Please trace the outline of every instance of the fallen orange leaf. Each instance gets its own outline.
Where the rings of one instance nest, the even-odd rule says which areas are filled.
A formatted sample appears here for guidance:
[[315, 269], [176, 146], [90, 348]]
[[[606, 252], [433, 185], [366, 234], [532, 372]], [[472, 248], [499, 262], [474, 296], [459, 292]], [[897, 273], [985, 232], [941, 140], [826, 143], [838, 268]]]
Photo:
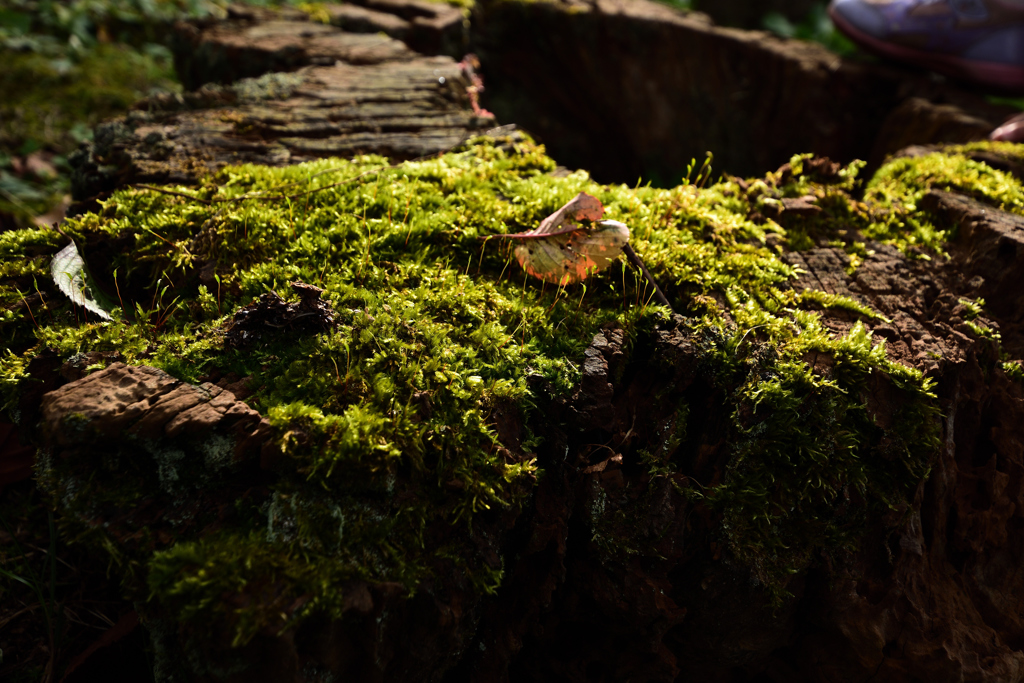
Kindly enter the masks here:
[[[627, 226], [617, 221], [601, 220], [604, 210], [599, 199], [585, 193], [581, 193], [544, 220], [537, 229], [528, 232], [498, 236], [521, 241], [514, 250], [517, 260], [529, 274], [560, 286], [582, 281], [592, 273], [602, 271], [619, 255], [628, 243], [630, 232]], [[591, 221], [594, 227], [583, 226], [579, 221]]]

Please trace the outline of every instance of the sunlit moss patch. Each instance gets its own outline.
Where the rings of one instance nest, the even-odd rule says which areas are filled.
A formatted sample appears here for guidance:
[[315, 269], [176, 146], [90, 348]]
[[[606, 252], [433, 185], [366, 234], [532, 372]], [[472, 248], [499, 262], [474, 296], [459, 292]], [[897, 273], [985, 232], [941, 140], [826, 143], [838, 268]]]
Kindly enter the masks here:
[[[722, 518], [722, 539], [733, 555], [772, 586], [812, 562], [815, 548], [845, 543], [861, 529], [867, 510], [888, 508], [906, 497], [927, 469], [937, 423], [931, 386], [918, 371], [893, 363], [862, 323], [838, 338], [823, 325], [818, 310], [838, 308], [866, 324], [882, 316], [861, 303], [823, 292], [796, 293], [789, 285], [797, 273], [768, 238], [787, 233], [778, 223], [748, 218], [759, 197], [816, 195], [836, 231], [869, 211], [849, 198], [857, 166], [818, 183], [794, 161], [792, 174], [741, 190], [737, 182], [663, 189], [597, 185], [583, 172], [555, 178], [553, 161], [530, 139], [480, 139], [460, 150], [429, 160], [393, 165], [379, 156], [324, 160], [287, 168], [231, 167], [193, 187], [121, 189], [94, 212], [66, 221], [61, 231], [75, 239], [110, 297], [120, 303], [113, 322], [98, 322], [71, 308], [48, 280], [48, 261], [67, 239], [50, 230], [26, 230], [0, 234], [0, 302], [7, 308], [0, 326], [8, 351], [0, 360], [3, 406], [10, 413], [30, 381], [28, 366], [46, 353], [152, 365], [191, 383], [224, 376], [248, 378], [250, 404], [270, 420], [279, 457], [263, 479], [236, 481], [224, 490], [223, 443], [205, 444], [207, 474], [170, 478], [183, 457], [159, 444], [138, 444], [135, 451], [40, 462], [41, 479], [65, 513], [67, 531], [112, 554], [134, 598], [172, 618], [221, 628], [237, 646], [261, 631], [287, 629], [313, 613], [341, 616], [345, 581], [395, 582], [411, 593], [440, 576], [458, 576], [481, 595], [499, 588], [503, 561], [480, 551], [473, 535], [525, 506], [545, 463], [537, 461], [537, 385], [566, 396], [578, 385], [584, 351], [602, 324], [620, 325], [634, 341], [659, 326], [677, 325], [698, 342], [701, 370], [727, 403], [729, 464], [723, 480], [699, 494]], [[574, 287], [557, 288], [526, 277], [503, 242], [487, 236], [528, 230], [580, 192], [589, 192], [632, 231], [632, 243], [686, 321], [673, 320], [624, 261]], [[246, 348], [225, 348], [222, 330], [235, 311], [268, 290], [287, 296], [291, 280], [316, 285], [336, 314], [336, 328], [314, 334], [281, 328]], [[899, 421], [882, 423], [869, 405], [869, 386], [882, 377], [902, 398]], [[126, 509], [153, 498], [151, 522], [125, 519]], [[496, 414], [512, 415], [522, 429], [515, 438], [500, 435]], [[690, 410], [680, 405], [676, 440], [685, 442]], [[815, 353], [830, 359], [827, 373], [807, 361]], [[649, 454], [654, 469], [684, 466]]]
[[937, 228], [927, 215], [922, 215], [917, 211], [919, 203], [926, 193], [932, 189], [951, 191], [966, 195], [1013, 213], [1024, 214], [1024, 193], [1019, 182], [1009, 174], [960, 154], [987, 146], [997, 148], [1008, 143], [979, 143], [972, 146], [956, 147], [918, 157], [897, 158], [884, 165], [866, 186], [865, 201], [882, 209], [879, 219], [872, 222], [865, 230], [865, 234], [874, 239], [891, 243], [903, 249], [914, 246], [927, 248], [941, 253], [943, 244], [949, 237], [945, 230]]

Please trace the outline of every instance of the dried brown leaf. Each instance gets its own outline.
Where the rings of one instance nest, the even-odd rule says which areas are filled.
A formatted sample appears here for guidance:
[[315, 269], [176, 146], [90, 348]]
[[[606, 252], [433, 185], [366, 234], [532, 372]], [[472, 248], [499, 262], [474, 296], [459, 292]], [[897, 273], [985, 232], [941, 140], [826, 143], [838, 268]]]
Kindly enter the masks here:
[[[585, 193], [580, 193], [557, 211], [550, 215], [534, 230], [502, 237], [521, 241], [514, 250], [517, 260], [530, 275], [560, 285], [572, 284], [583, 280], [592, 273], [601, 271], [619, 256], [629, 239], [629, 228], [620, 222], [601, 220], [604, 210], [599, 199]], [[579, 221], [589, 221], [594, 223], [593, 227], [582, 226]]]

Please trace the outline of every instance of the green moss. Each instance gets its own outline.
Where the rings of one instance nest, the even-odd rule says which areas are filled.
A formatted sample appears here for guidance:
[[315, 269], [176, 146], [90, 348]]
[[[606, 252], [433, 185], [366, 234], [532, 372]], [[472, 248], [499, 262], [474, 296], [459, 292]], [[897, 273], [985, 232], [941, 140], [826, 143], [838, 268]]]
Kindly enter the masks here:
[[987, 326], [983, 326], [971, 320], [965, 320], [965, 324], [977, 337], [997, 340], [1001, 339], [1000, 333], [993, 329]]
[[[309, 614], [321, 611], [341, 615], [344, 597], [340, 590], [330, 588], [369, 572], [361, 571], [361, 564], [343, 563], [321, 553], [305, 552], [299, 544], [269, 541], [264, 533], [255, 532], [247, 536], [221, 535], [190, 542], [179, 543], [155, 554], [149, 564], [148, 583], [150, 589], [180, 619], [200, 622], [224, 608], [220, 603], [225, 595], [235, 596], [235, 600], [249, 605], [251, 609], [237, 609], [226, 616], [233, 645], [242, 645], [262, 629], [280, 630]], [[289, 590], [283, 594], [278, 588], [286, 585]]]
[[[0, 249], [9, 267], [0, 283], [0, 298], [16, 301], [30, 276], [51, 305], [35, 325], [21, 312], [0, 321], [10, 351], [0, 361], [6, 408], [26, 385], [26, 364], [47, 350], [63, 358], [91, 351], [115, 353], [127, 363], [149, 363], [192, 383], [212, 373], [251, 377], [251, 405], [269, 418], [284, 456], [266, 488], [188, 509], [179, 500], [212, 495], [234, 475], [223, 443], [179, 445], [139, 444], [142, 455], [107, 454], [78, 462], [46, 462], [39, 476], [68, 515], [68, 530], [118, 559], [130, 593], [168, 616], [223, 629], [237, 645], [261, 630], [280, 631], [316, 611], [341, 616], [345, 580], [395, 581], [414, 593], [428, 578], [460, 576], [479, 593], [493, 591], [502, 578], [502, 563], [480, 553], [473, 535], [498, 511], [514, 512], [524, 504], [539, 472], [528, 427], [520, 451], [500, 442], [494, 415], [509, 412], [529, 426], [536, 408], [528, 377], [541, 375], [556, 392], [568, 392], [578, 384], [583, 352], [601, 325], [614, 320], [633, 344], [668, 319], [637, 275], [620, 262], [580, 286], [560, 289], [526, 278], [503, 242], [485, 237], [531, 228], [581, 190], [599, 196], [611, 218], [630, 225], [633, 244], [678, 309], [694, 313], [686, 328], [699, 345], [701, 370], [721, 393], [730, 416], [727, 469], [721, 482], [701, 494], [723, 519], [722, 540], [776, 593], [822, 549], [854, 539], [868, 515], [904, 500], [926, 471], [938, 424], [930, 385], [918, 372], [893, 363], [861, 324], [839, 339], [828, 332], [814, 309], [841, 308], [869, 320], [881, 315], [859, 303], [822, 292], [793, 293], [787, 285], [797, 274], [767, 243], [767, 235], [786, 233], [776, 224], [755, 225], [746, 216], [759, 193], [791, 196], [818, 191], [835, 230], [865, 211], [849, 198], [857, 166], [827, 184], [805, 175], [797, 157], [793, 179], [774, 178], [744, 194], [734, 182], [663, 189], [597, 185], [581, 172], [555, 179], [553, 162], [538, 144], [481, 139], [439, 158], [390, 166], [383, 158], [329, 159], [287, 168], [232, 167], [192, 188], [172, 188], [203, 201], [142, 189], [121, 189], [96, 212], [71, 219], [61, 228], [83, 246], [115, 236], [133, 245], [107, 267], [131, 319], [97, 323], [78, 316], [45, 279], [46, 259], [64, 244], [46, 230], [0, 235]], [[250, 349], [224, 348], [221, 330], [234, 311], [269, 289], [284, 294], [293, 279], [324, 287], [338, 326], [319, 335], [285, 329], [267, 334]], [[169, 508], [164, 534], [144, 530], [129, 540], [113, 536], [102, 524], [141, 500], [159, 496]], [[650, 448], [646, 458], [656, 477], [680, 471], [672, 456], [696, 430], [683, 400], [661, 448]], [[595, 530], [607, 543], [642, 553], [647, 546], [628, 516], [608, 525], [600, 520], [614, 508], [594, 509]], [[869, 384], [880, 376], [904, 398], [899, 419], [885, 427], [869, 408]], [[212, 268], [217, 285], [200, 285], [198, 273]], [[827, 371], [807, 363], [814, 354], [831, 359]]]
[[980, 298], [973, 300], [960, 298], [958, 303], [966, 309], [963, 315], [965, 325], [978, 337], [996, 340], [1002, 339], [999, 332], [987, 326], [980, 325], [976, 320], [983, 312], [985, 304], [985, 300]]
[[1006, 361], [1001, 364], [1001, 367], [1005, 374], [1011, 379], [1019, 383], [1024, 383], [1024, 365], [1019, 361]]
[[1024, 212], [1024, 191], [1019, 184], [1011, 175], [995, 169], [982, 162], [972, 160], [952, 151], [948, 152], [937, 152], [915, 158], [899, 158], [883, 166], [867, 186], [866, 198], [884, 205], [899, 205], [912, 212], [927, 191], [934, 188], [950, 190], [969, 195], [992, 204], [1004, 210], [1020, 213]]
[[983, 152], [993, 154], [999, 157], [1003, 157], [1020, 161], [1024, 159], [1024, 146], [1018, 143], [997, 141], [986, 141], [977, 141], [960, 145], [951, 145], [945, 148], [950, 152], [961, 154], [969, 154], [973, 152]]
[[966, 319], [971, 320], [976, 319], [983, 311], [985, 304], [985, 300], [980, 298], [975, 300], [970, 300], [961, 298], [958, 302], [967, 309]]
[[885, 322], [891, 322], [876, 311], [847, 297], [823, 292], [816, 290], [803, 290], [797, 297], [800, 303], [812, 303], [826, 309], [833, 309], [844, 310], [862, 316], [867, 319], [878, 320]]
[[[844, 249], [850, 258], [850, 273], [869, 255], [866, 243], [871, 240], [895, 246], [911, 258], [925, 259], [944, 256], [944, 246], [950, 235], [935, 225], [930, 215], [920, 210], [918, 205], [923, 196], [932, 189], [955, 191], [1014, 213], [1024, 213], [1024, 190], [1013, 176], [967, 156], [975, 152], [984, 152], [1008, 159], [1022, 159], [1021, 146], [1011, 143], [978, 142], [969, 145], [953, 146], [919, 157], [906, 157], [890, 160], [879, 169], [863, 189], [863, 202], [852, 199], [859, 189], [858, 176], [864, 162], [854, 162], [834, 175], [821, 175], [821, 167], [811, 162], [811, 155], [795, 155], [785, 167], [736, 191], [736, 195], [746, 206], [748, 212], [774, 216], [785, 224], [785, 230], [772, 219], [764, 220], [765, 232], [774, 232], [784, 237], [789, 248], [799, 252], [823, 244]], [[822, 211], [812, 216], [791, 216], [782, 210], [782, 199], [808, 197]]]
[[[11, 418], [14, 423], [18, 423], [20, 414], [17, 407], [22, 383], [29, 379], [26, 370], [27, 362], [25, 358], [14, 353], [10, 349], [6, 349], [4, 353], [0, 358], [0, 411]], [[12, 317], [4, 321], [11, 322], [15, 319], [12, 311]]]
[[[785, 574], [807, 565], [816, 551], [840, 548], [857, 537], [868, 514], [893, 507], [908, 496], [926, 472], [931, 455], [938, 448], [937, 409], [931, 383], [916, 372], [887, 360], [884, 350], [859, 323], [845, 336], [834, 340], [811, 320], [798, 339], [778, 351], [751, 355], [746, 379], [731, 392], [736, 448], [723, 484], [706, 495], [713, 507], [723, 514], [723, 525], [738, 557], [755, 568], [757, 577], [772, 587], [782, 587]], [[872, 414], [869, 404], [871, 376], [884, 376], [903, 392], [905, 403], [894, 416]], [[825, 369], [814, 369], [800, 359], [818, 353], [829, 359]]]
[[[870, 238], [896, 245], [902, 250], [912, 247], [924, 247], [943, 254], [942, 244], [949, 238], [945, 231], [937, 228], [927, 216], [917, 213], [918, 203], [929, 190], [934, 189], [953, 191], [964, 194], [1014, 213], [1024, 213], [1024, 190], [1011, 175], [995, 169], [982, 162], [972, 160], [959, 153], [957, 147], [945, 152], [937, 152], [919, 157], [895, 159], [884, 165], [867, 186], [864, 200], [881, 210], [864, 232]], [[1007, 143], [980, 143], [971, 148], [978, 149]]]

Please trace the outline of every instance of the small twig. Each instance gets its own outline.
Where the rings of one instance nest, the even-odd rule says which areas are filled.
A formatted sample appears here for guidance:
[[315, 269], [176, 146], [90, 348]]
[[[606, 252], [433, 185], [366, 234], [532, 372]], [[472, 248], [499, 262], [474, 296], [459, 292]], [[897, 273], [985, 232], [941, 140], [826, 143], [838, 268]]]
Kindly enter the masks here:
[[653, 287], [657, 301], [666, 307], [674, 314], [674, 310], [662, 291], [630, 244], [624, 246], [623, 250], [631, 264], [640, 269], [646, 280]]
[[37, 603], [23, 608], [8, 616], [0, 621], [0, 629], [4, 628], [8, 624], [20, 616], [32, 612], [41, 607], [41, 604]]
[[37, 330], [41, 331], [41, 327], [39, 325], [34, 316], [30, 306], [25, 296], [21, 294], [20, 290], [17, 290], [19, 295], [22, 297], [22, 302], [26, 309], [32, 322]]
[[209, 200], [210, 204], [219, 203], [228, 203], [249, 200], [249, 199], [260, 200], [292, 200], [304, 197], [322, 191], [350, 183], [363, 177], [383, 171], [394, 166], [385, 166], [370, 170], [346, 179], [304, 192], [292, 195], [242, 195], [241, 197]]
[[119, 290], [119, 285], [117, 281], [117, 269], [115, 268], [113, 275], [114, 282], [120, 305], [123, 313], [126, 313], [125, 308], [121, 294]]
[[736, 346], [736, 350], [738, 351], [740, 347], [745, 340], [748, 334], [753, 331], [759, 328], [768, 326], [766, 324], [762, 324], [760, 325], [756, 325], [746, 330], [740, 339]]
[[316, 312], [304, 313], [296, 316], [292, 318], [287, 319], [284, 323], [279, 325], [268, 322], [264, 322], [267, 326], [280, 329], [285, 327], [302, 318], [319, 315], [319, 312], [315, 311]]
[[[466, 136], [456, 144], [432, 154], [422, 156], [409, 160], [372, 169], [347, 179], [305, 192], [294, 195], [243, 195], [238, 197], [207, 200], [186, 193], [160, 188], [149, 184], [137, 183], [128, 186], [137, 188], [145, 189], [168, 195], [181, 197], [207, 205], [238, 202], [252, 199], [257, 200], [285, 200], [301, 198], [314, 193], [349, 183], [370, 174], [377, 173], [388, 169], [397, 168], [407, 163], [413, 163], [443, 156], [467, 142], [472, 136]], [[340, 168], [332, 168], [308, 176], [305, 183], [317, 176], [344, 170]], [[297, 185], [304, 181], [296, 181], [273, 188], [277, 190]]]
[[130, 186], [137, 188], [149, 190], [163, 194], [180, 197], [204, 204], [205, 205], [210, 205], [213, 203], [209, 200], [203, 199], [186, 193], [165, 189], [150, 185], [141, 183], [137, 183]]
[[162, 188], [147, 184], [137, 183], [130, 187], [144, 189], [164, 194], [183, 198], [209, 206], [216, 204], [233, 203], [251, 200], [292, 200], [300, 198], [325, 190], [347, 184], [371, 174], [377, 173], [394, 166], [386, 166], [373, 169], [344, 180], [307, 191], [293, 195], [283, 195], [249, 194], [231, 198], [225, 198], [208, 200], [186, 193]]
[[150, 228], [145, 228], [148, 232], [156, 237], [174, 249], [178, 249], [177, 245], [164, 238]]
[[[40, 552], [44, 555], [49, 555], [49, 550], [26, 542], [26, 546]], [[64, 560], [54, 555], [55, 560], [73, 571], [77, 572], [76, 568]]]

